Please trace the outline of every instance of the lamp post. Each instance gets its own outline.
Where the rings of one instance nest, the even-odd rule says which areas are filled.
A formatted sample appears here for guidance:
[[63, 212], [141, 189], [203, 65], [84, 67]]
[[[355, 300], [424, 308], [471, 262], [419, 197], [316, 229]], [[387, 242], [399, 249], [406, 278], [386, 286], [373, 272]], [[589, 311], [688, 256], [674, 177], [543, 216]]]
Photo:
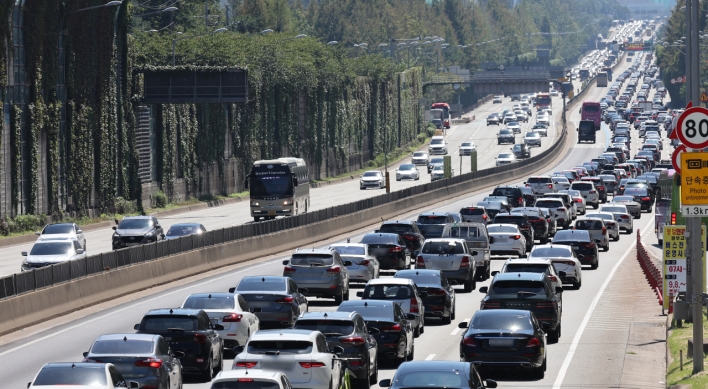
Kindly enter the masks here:
[[178, 38], [173, 39], [172, 44], [172, 66], [175, 66], [175, 51], [176, 43], [179, 41], [203, 36], [213, 34], [224, 32], [229, 30], [226, 28], [219, 28], [219, 29], [206, 33]]
[[[171, 26], [173, 31], [174, 29], [174, 12], [178, 11], [178, 7], [168, 7], [163, 9], [152, 12], [144, 13], [145, 14], [132, 15], [132, 17], [141, 17], [154, 15], [163, 13], [168, 12], [170, 13], [170, 24], [167, 26]], [[161, 30], [165, 28], [161, 28], [160, 30], [150, 30], [150, 32], [160, 31]]]

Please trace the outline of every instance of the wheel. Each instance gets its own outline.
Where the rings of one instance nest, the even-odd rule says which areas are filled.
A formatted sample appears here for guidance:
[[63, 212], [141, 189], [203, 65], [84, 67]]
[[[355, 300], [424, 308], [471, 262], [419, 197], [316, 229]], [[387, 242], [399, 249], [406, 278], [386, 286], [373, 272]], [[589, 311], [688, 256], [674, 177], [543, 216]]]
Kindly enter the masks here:
[[609, 250], [609, 244], [603, 248], [604, 253], [605, 252], [608, 252]]
[[471, 279], [466, 280], [464, 283], [464, 289], [463, 289], [465, 293], [469, 293], [476, 289], [476, 281], [475, 281], [472, 276]]
[[575, 290], [579, 290], [581, 287], [582, 282], [580, 281], [576, 281], [578, 282], [573, 282], [572, 284], [572, 288]]
[[413, 361], [414, 359], [414, 349], [415, 345], [411, 346], [411, 350], [406, 359], [408, 361]]
[[223, 350], [219, 359], [218, 365], [214, 368], [213, 374], [215, 375], [222, 371], [223, 369], [223, 359], [224, 361], [223, 354]]
[[366, 375], [360, 378], [353, 380], [353, 387], [356, 389], [370, 389], [371, 384], [369, 372], [369, 368], [368, 370], [367, 368]]
[[615, 241], [619, 241], [620, 237], [619, 238], [619, 233], [617, 237], [613, 237], [613, 239], [611, 240]]
[[346, 293], [344, 293], [343, 298], [344, 301], [349, 301], [349, 296], [350, 292], [349, 288], [348, 288]]
[[399, 365], [404, 362], [408, 359], [408, 346], [406, 343], [404, 350], [404, 356], [401, 358], [396, 357], [396, 364]]
[[553, 330], [549, 331], [548, 336], [548, 343], [553, 344], [558, 343], [560, 336], [560, 329], [561, 327], [560, 322], [555, 330]]
[[261, 218], [259, 217], [255, 217], [254, 215], [253, 220], [254, 218], [254, 222], [259, 222]]
[[423, 334], [425, 331], [425, 323], [424, 319], [422, 320], [421, 321], [419, 332], [419, 334]]
[[456, 305], [457, 304], [453, 303], [452, 310], [450, 317], [451, 320], [455, 320], [456, 316]]
[[595, 270], [596, 269], [598, 268], [599, 264], [599, 260], [597, 259], [595, 259], [594, 263], [591, 265], [591, 269]]
[[341, 304], [343, 300], [344, 288], [342, 287], [339, 293], [340, 294], [335, 295], [334, 298], [336, 304], [339, 305]]
[[378, 360], [375, 365], [375, 367], [374, 374], [370, 376], [370, 384], [373, 385], [378, 383]]
[[420, 329], [421, 328], [417, 327], [413, 330], [413, 334], [414, 338], [418, 338], [420, 335]]
[[206, 370], [201, 373], [202, 379], [206, 382], [210, 382], [214, 374], [213, 365], [213, 359], [211, 355], [210, 356], [208, 362], [208, 366]]
[[541, 366], [537, 368], [532, 369], [532, 374], [535, 378], [542, 379], [544, 378], [546, 369], [546, 358], [544, 358], [544, 360]]

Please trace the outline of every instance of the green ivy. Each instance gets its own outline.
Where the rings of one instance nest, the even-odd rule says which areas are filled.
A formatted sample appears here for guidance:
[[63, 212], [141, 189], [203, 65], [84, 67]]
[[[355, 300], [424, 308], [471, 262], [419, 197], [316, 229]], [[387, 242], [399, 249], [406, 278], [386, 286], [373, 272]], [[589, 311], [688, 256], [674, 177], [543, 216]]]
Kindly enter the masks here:
[[12, 162], [11, 170], [12, 196], [11, 203], [14, 214], [17, 214], [19, 210], [20, 184], [21, 154], [21, 139], [22, 117], [22, 111], [18, 104], [12, 104], [11, 109], [11, 129], [10, 133], [11, 137], [11, 158]]

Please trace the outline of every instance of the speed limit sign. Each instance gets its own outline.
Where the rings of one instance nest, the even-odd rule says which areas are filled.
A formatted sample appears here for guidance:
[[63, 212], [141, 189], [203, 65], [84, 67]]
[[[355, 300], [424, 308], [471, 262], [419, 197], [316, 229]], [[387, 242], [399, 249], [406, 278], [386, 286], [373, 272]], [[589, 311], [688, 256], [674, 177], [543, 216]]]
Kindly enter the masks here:
[[681, 153], [687, 150], [687, 148], [685, 145], [681, 144], [674, 150], [671, 157], [671, 161], [675, 171], [679, 174], [681, 174], [681, 170], [680, 157]]
[[677, 135], [680, 141], [689, 148], [696, 149], [702, 149], [708, 147], [708, 109], [701, 107], [689, 107], [679, 117], [677, 121], [676, 127], [678, 130]]

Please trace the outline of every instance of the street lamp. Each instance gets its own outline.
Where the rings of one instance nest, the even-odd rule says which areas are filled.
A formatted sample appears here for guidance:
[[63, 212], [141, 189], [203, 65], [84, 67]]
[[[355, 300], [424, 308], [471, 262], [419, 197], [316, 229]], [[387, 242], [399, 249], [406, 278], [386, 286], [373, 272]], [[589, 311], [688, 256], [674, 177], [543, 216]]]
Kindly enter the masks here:
[[196, 35], [173, 39], [172, 44], [172, 66], [175, 66], [175, 47], [177, 42], [183, 40], [199, 37], [207, 35], [219, 33], [224, 32], [229, 30], [226, 28], [220, 28], [211, 32]]
[[69, 12], [69, 14], [90, 10], [107, 7], [122, 5], [122, 1], [120, 0], [114, 0], [102, 5], [94, 6], [80, 9]]
[[326, 44], [329, 46], [337, 45], [338, 43], [338, 41], [331, 41]]
[[170, 22], [168, 26], [159, 30], [150, 30], [147, 32], [157, 32], [171, 26], [174, 30], [174, 12], [178, 11], [178, 7], [168, 7], [163, 9], [152, 12], [145, 13], [143, 14], [133, 15], [133, 17], [142, 17], [147, 16], [169, 12], [170, 14]]

